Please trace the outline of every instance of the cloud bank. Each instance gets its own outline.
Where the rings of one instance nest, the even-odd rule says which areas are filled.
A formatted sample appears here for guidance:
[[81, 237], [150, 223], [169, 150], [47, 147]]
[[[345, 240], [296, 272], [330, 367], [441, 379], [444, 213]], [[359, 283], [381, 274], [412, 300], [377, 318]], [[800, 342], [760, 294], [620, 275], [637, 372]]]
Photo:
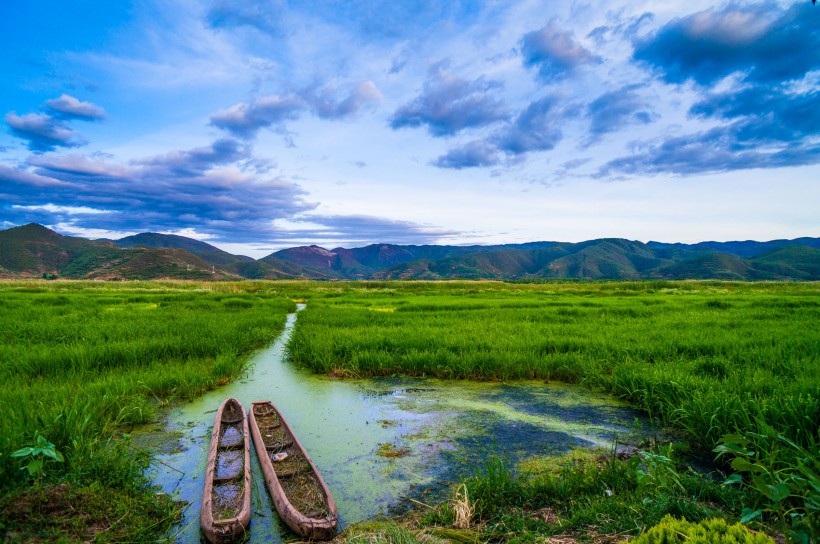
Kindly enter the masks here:
[[361, 81], [346, 93], [332, 87], [315, 84], [293, 92], [281, 95], [262, 96], [250, 102], [238, 103], [211, 116], [210, 121], [211, 125], [225, 130], [237, 138], [253, 139], [261, 129], [271, 128], [283, 130], [287, 122], [297, 120], [305, 113], [310, 113], [320, 118], [336, 120], [352, 118], [364, 110], [375, 107], [383, 100], [380, 91], [372, 81]]
[[[691, 82], [698, 86], [698, 97], [688, 112], [691, 118], [714, 124], [713, 128], [693, 133], [644, 142], [642, 152], [608, 161], [598, 172], [598, 176], [671, 173], [687, 175], [748, 169], [768, 169], [820, 163], [820, 145], [816, 138], [820, 124], [820, 93], [815, 86], [802, 83], [820, 68], [820, 28], [817, 15], [806, 2], [782, 10], [766, 4], [748, 5], [729, 5], [720, 9], [711, 9], [673, 20], [655, 32], [635, 43], [634, 58], [649, 67], [666, 83], [679, 86]], [[722, 81], [727, 90], [715, 91], [710, 86]]]
[[72, 120], [91, 121], [98, 121], [104, 119], [106, 115], [104, 109], [89, 102], [82, 102], [68, 94], [62, 94], [60, 97], [46, 101], [42, 107], [45, 113], [30, 113], [22, 115], [18, 115], [13, 111], [6, 114], [4, 119], [12, 135], [27, 142], [28, 149], [36, 153], [52, 151], [58, 148], [68, 148], [84, 146], [87, 142], [80, 133], [70, 128], [67, 122]]
[[584, 65], [602, 62], [600, 58], [592, 53], [575, 40], [572, 32], [562, 30], [556, 23], [550, 23], [539, 30], [530, 32], [523, 36], [521, 43], [524, 65], [536, 68], [539, 75], [544, 81], [551, 81], [567, 77]]
[[426, 127], [431, 135], [438, 137], [453, 135], [465, 129], [482, 127], [507, 118], [510, 113], [502, 100], [493, 95], [500, 86], [499, 82], [480, 77], [472, 80], [465, 79], [447, 71], [448, 62], [439, 62], [430, 67], [421, 94], [395, 111], [390, 120], [390, 126], [395, 129], [410, 127]]

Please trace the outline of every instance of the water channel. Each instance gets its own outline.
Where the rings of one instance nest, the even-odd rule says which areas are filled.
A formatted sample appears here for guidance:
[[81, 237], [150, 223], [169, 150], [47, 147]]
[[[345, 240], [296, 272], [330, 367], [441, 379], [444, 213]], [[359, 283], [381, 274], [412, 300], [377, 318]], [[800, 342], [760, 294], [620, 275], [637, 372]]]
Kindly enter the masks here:
[[[577, 447], [611, 447], [616, 436], [621, 441], [645, 426], [639, 413], [611, 397], [576, 386], [538, 382], [486, 383], [401, 377], [335, 380], [296, 368], [285, 361], [285, 347], [298, 317], [290, 313], [285, 329], [275, 343], [253, 355], [246, 377], [206, 394], [192, 402], [169, 410], [159, 424], [134, 433], [136, 445], [150, 450], [154, 458], [149, 476], [164, 492], [187, 504], [182, 521], [171, 533], [178, 543], [200, 543], [199, 512], [208, 446], [215, 411], [226, 397], [235, 397], [248, 409], [253, 400], [272, 400], [282, 412], [320, 470], [337, 503], [341, 527], [396, 512], [419, 502], [433, 504], [445, 498], [448, 487], [460, 477], [480, 468], [487, 455], [498, 454], [514, 462], [533, 456], [561, 453]], [[252, 520], [248, 542], [281, 542], [285, 530], [274, 513], [253, 448]]]

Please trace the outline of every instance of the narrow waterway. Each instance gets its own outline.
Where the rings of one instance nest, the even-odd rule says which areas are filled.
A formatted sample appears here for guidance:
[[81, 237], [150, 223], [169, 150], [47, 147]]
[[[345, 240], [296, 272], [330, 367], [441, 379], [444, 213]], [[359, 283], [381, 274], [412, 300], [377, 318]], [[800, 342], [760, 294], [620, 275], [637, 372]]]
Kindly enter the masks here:
[[[575, 386], [528, 381], [509, 384], [450, 381], [399, 377], [361, 380], [335, 380], [298, 369], [285, 362], [285, 347], [298, 317], [290, 313], [285, 329], [274, 344], [254, 355], [245, 378], [213, 391], [192, 402], [170, 410], [160, 424], [134, 432], [135, 442], [155, 456], [149, 476], [163, 491], [188, 504], [182, 521], [172, 532], [177, 543], [200, 543], [199, 512], [207, 452], [215, 410], [226, 397], [236, 397], [247, 409], [254, 400], [271, 400], [278, 406], [320, 470], [337, 502], [341, 527], [406, 508], [412, 500], [433, 504], [443, 497], [447, 487], [463, 475], [480, 467], [487, 455], [500, 454], [514, 463], [530, 456], [560, 453], [577, 447], [612, 446], [614, 439], [625, 440], [646, 428], [638, 412], [612, 398]], [[255, 453], [251, 447], [254, 476], [252, 494], [253, 508], [249, 542], [280, 542], [283, 529], [275, 515]]]

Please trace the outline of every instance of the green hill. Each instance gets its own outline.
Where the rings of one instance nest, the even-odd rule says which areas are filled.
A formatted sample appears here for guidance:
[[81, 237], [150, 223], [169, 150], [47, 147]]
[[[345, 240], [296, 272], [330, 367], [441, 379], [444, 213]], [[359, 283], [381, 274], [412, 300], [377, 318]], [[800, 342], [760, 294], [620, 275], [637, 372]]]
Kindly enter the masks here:
[[748, 262], [740, 257], [725, 253], [709, 253], [659, 268], [650, 272], [650, 277], [668, 279], [708, 279], [731, 280], [749, 280], [776, 279], [758, 271]]
[[141, 246], [153, 248], [173, 248], [182, 249], [197, 256], [207, 263], [218, 266], [228, 266], [238, 262], [254, 262], [253, 258], [242, 256], [237, 256], [224, 251], [216, 247], [201, 241], [181, 236], [155, 233], [142, 233], [112, 241], [116, 246], [123, 248], [131, 248]]
[[244, 279], [236, 274], [232, 274], [206, 262], [187, 251], [174, 248], [155, 248], [137, 247], [129, 249], [105, 249], [101, 251], [85, 252], [61, 270], [61, 276], [68, 279], [134, 280], [142, 279], [237, 280]]
[[778, 275], [784, 278], [804, 280], [817, 280], [820, 276], [820, 249], [801, 245], [778, 248], [764, 253], [749, 260], [759, 270]]
[[640, 279], [642, 272], [660, 265], [665, 262], [656, 256], [648, 247], [641, 243], [618, 239], [602, 239], [586, 243], [577, 244], [572, 248], [577, 250], [570, 254], [552, 261], [543, 273], [543, 277], [586, 279]]
[[72, 279], [153, 279], [166, 278], [189, 279], [241, 279], [240, 277], [220, 269], [183, 249], [147, 247], [121, 248], [106, 240], [94, 241], [61, 235], [37, 223], [0, 231], [0, 264], [5, 270], [5, 276], [22, 277], [40, 277], [45, 274]]
[[0, 231], [0, 265], [9, 273], [24, 277], [33, 277], [45, 274], [57, 274], [73, 260], [87, 252], [97, 252], [113, 247], [109, 242], [95, 242], [81, 238], [63, 236], [39, 224], [32, 223], [22, 226]]
[[304, 269], [300, 266], [289, 263], [273, 258], [266, 258], [265, 260], [236, 262], [224, 269], [248, 279], [290, 279], [306, 277]]
[[455, 246], [374, 244], [359, 248], [336, 248], [329, 250], [315, 245], [296, 247], [278, 251], [259, 260], [233, 255], [207, 243], [176, 235], [144, 233], [114, 241], [92, 240], [61, 235], [36, 223], [0, 231], [0, 278], [41, 277], [45, 275], [76, 279], [140, 279], [173, 278], [198, 280], [217, 279], [280, 279], [297, 278], [331, 280], [360, 279], [417, 279], [421, 280], [464, 279], [529, 280], [538, 279], [691, 279], [820, 281], [820, 239], [775, 240], [770, 242], [705, 242], [698, 244], [649, 243], [613, 238], [597, 239], [578, 243], [540, 242], [486, 246]]
[[544, 248], [531, 250], [511, 249], [471, 254], [437, 260], [424, 259], [405, 263], [374, 273], [373, 279], [631, 279], [635, 280], [657, 278], [672, 279], [779, 280], [820, 280], [820, 250], [803, 246], [788, 246], [770, 251], [752, 259], [699, 247], [689, 249], [675, 245], [655, 247], [639, 242], [620, 239], [599, 239], [573, 244], [554, 243]]
[[678, 249], [727, 253], [745, 258], [751, 258], [779, 248], [797, 245], [801, 245], [820, 249], [820, 238], [812, 238], [804, 237], [790, 240], [781, 239], [762, 242], [749, 240], [743, 241], [718, 242], [712, 241], [701, 242], [694, 244], [672, 243], [673, 244], [650, 241], [647, 245], [654, 249], [671, 248]]
[[228, 273], [216, 266], [208, 263], [187, 251], [176, 248], [147, 248], [140, 247], [125, 250], [116, 258], [87, 272], [82, 278], [87, 279], [119, 279], [132, 280], [149, 278], [155, 279], [216, 280], [238, 280], [243, 278], [237, 275]]
[[674, 261], [657, 256], [655, 252], [642, 243], [619, 239], [601, 239], [575, 244], [552, 243], [548, 246], [535, 249], [505, 249], [497, 251], [471, 254], [434, 261], [420, 261], [424, 266], [414, 262], [391, 268], [373, 276], [377, 278], [396, 279], [464, 278], [469, 279], [537, 279], [556, 278], [589, 279], [640, 279], [645, 272]]
[[[558, 242], [534, 242], [522, 244], [511, 244], [488, 246], [453, 246], [374, 244], [359, 248], [336, 248], [329, 250], [314, 245], [297, 247], [278, 251], [261, 260], [267, 261], [272, 258], [299, 265], [305, 268], [304, 273], [309, 277], [328, 279], [357, 279], [397, 277], [403, 276], [412, 277], [422, 276], [426, 279], [433, 279], [443, 273], [443, 277], [449, 277], [446, 268], [451, 259], [466, 258], [481, 254], [493, 254], [510, 250], [533, 250], [555, 246]], [[468, 275], [459, 277], [495, 277], [499, 275], [483, 269], [479, 262], [474, 266], [467, 264], [457, 266]], [[442, 271], [428, 270], [424, 262], [432, 263], [444, 261], [441, 265], [436, 265]]]

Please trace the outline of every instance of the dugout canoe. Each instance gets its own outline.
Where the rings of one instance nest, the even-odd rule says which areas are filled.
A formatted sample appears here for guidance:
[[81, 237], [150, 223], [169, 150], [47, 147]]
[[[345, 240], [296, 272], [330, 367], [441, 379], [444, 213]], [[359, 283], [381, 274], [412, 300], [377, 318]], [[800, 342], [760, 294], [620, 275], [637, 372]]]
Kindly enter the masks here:
[[246, 531], [251, 519], [251, 506], [250, 501], [251, 481], [250, 446], [248, 421], [242, 404], [237, 399], [229, 398], [224, 401], [216, 412], [208, 456], [200, 516], [201, 528], [208, 541], [215, 544], [221, 544], [234, 541]]
[[338, 523], [336, 505], [328, 488], [309, 456], [278, 409], [269, 401], [252, 402], [249, 419], [254, 444], [271, 498], [282, 521], [299, 536], [311, 540], [328, 540], [335, 537]]

